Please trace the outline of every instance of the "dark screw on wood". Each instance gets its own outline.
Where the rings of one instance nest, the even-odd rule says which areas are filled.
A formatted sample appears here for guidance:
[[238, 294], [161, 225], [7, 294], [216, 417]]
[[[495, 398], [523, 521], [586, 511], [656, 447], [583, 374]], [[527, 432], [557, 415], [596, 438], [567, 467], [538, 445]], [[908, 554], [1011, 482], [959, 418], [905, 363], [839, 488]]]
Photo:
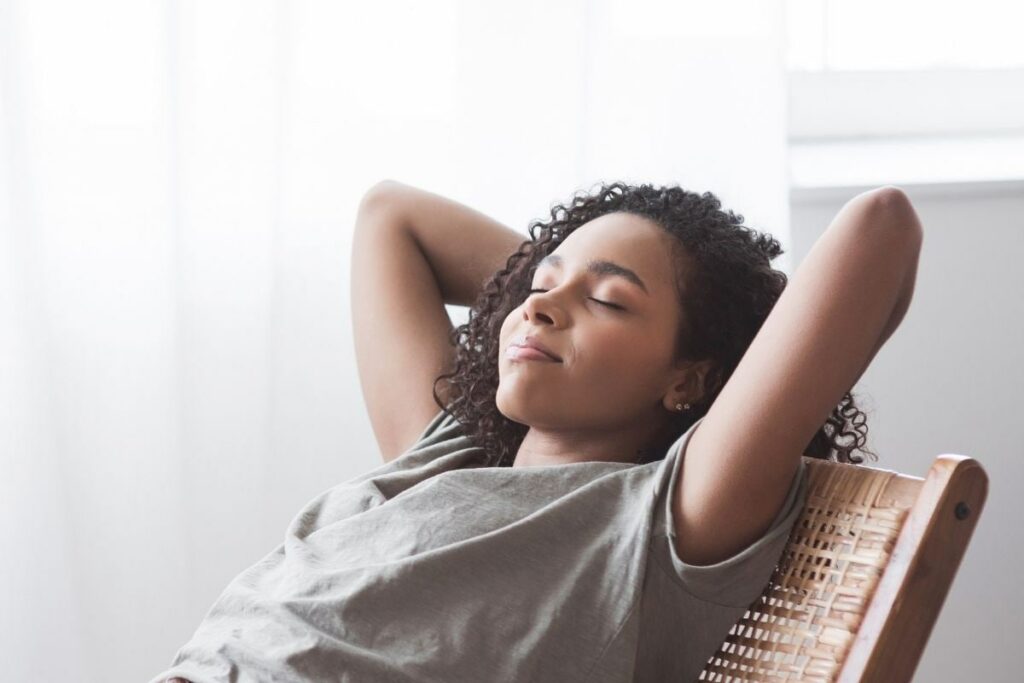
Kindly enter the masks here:
[[970, 508], [965, 502], [961, 501], [956, 504], [955, 509], [955, 515], [957, 519], [962, 520], [966, 519], [970, 514]]

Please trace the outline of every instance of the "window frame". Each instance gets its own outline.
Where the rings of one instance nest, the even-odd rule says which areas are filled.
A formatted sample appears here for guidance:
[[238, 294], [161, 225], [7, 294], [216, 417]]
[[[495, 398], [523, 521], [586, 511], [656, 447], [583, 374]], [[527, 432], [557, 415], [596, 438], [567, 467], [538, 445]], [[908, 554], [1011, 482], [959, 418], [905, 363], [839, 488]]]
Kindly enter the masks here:
[[1024, 133], [1024, 68], [984, 69], [950, 69], [876, 71], [824, 71], [788, 70], [788, 136], [791, 143], [857, 138], [937, 136], [1010, 135]]

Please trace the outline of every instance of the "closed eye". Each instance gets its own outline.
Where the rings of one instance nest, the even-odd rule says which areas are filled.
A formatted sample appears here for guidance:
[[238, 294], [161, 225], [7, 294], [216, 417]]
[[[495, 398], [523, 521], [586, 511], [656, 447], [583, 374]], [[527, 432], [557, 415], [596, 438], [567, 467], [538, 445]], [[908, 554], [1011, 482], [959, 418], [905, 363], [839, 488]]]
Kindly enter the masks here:
[[[594, 301], [607, 307], [619, 310], [625, 310], [624, 307], [610, 302], [606, 302], [592, 297], [587, 297]], [[542, 289], [530, 289], [528, 293], [543, 292], [549, 291]]]

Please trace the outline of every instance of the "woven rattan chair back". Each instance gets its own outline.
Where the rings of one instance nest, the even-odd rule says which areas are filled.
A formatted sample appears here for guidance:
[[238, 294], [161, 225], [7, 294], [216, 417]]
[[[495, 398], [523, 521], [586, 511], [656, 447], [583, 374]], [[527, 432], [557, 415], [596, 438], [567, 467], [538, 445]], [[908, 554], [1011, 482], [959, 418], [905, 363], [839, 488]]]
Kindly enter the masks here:
[[939, 455], [924, 479], [883, 469], [803, 457], [808, 467], [808, 497], [767, 587], [732, 629], [719, 650], [710, 658], [698, 680], [731, 683], [750, 681], [861, 682], [900, 683], [910, 681], [973, 531], [987, 494], [987, 474], [977, 461], [961, 455]]

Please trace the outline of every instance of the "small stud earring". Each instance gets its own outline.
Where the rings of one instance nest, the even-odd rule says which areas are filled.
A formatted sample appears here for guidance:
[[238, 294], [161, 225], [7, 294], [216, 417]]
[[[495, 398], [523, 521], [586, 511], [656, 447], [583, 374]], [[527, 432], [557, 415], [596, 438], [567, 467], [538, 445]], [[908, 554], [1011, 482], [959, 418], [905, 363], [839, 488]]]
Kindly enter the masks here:
[[[684, 408], [683, 404], [677, 403], [675, 407], [676, 407], [677, 410], [682, 411]], [[687, 403], [685, 405], [685, 409], [688, 410], [690, 409], [690, 405], [691, 404]]]

